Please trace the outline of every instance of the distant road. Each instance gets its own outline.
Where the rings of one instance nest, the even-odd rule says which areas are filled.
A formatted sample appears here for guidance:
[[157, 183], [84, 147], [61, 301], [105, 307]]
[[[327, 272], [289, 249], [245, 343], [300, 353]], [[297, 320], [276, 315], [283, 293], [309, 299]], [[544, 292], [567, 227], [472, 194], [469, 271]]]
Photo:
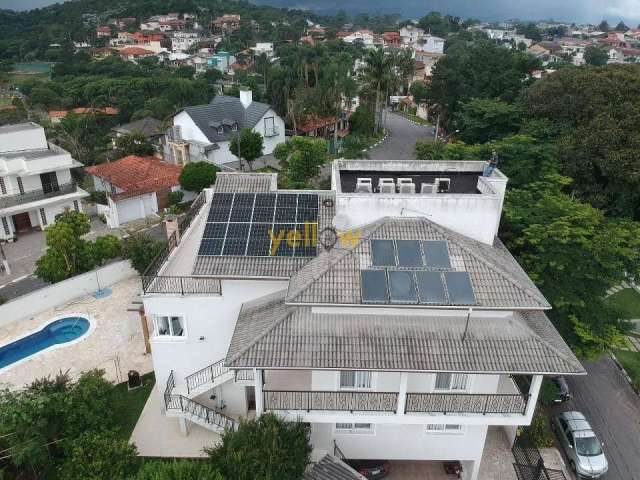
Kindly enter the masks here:
[[416, 142], [420, 140], [433, 140], [433, 127], [420, 125], [414, 123], [399, 115], [388, 112], [386, 126], [389, 131], [389, 135], [385, 141], [377, 147], [369, 151], [369, 158], [382, 160], [387, 159], [392, 159], [405, 160], [416, 159], [414, 150]]

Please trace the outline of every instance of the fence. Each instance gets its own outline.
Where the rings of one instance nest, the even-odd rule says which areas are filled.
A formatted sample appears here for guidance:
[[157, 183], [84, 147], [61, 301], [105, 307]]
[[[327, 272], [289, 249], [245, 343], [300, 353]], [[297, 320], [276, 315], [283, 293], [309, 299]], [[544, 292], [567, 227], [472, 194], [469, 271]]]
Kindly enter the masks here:
[[518, 480], [566, 480], [564, 473], [559, 470], [550, 469], [545, 466], [544, 461], [538, 449], [530, 438], [527, 427], [525, 428], [520, 436], [517, 437], [512, 448], [512, 452], [515, 459], [514, 467]]

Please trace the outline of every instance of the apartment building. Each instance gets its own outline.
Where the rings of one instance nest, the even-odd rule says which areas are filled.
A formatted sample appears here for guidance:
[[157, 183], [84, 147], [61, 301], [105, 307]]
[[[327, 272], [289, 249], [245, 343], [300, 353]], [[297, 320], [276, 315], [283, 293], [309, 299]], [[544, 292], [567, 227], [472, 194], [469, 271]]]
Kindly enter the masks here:
[[315, 459], [340, 451], [347, 459], [379, 458], [391, 461], [462, 462], [464, 479], [477, 480], [488, 428], [501, 428], [513, 439], [517, 426], [530, 424], [543, 377], [586, 373], [544, 313], [551, 306], [497, 237], [507, 179], [498, 169], [483, 177], [484, 161], [403, 161], [337, 160], [332, 164], [332, 190], [312, 191], [278, 190], [276, 173], [218, 173], [215, 185], [201, 193], [184, 219], [173, 226], [169, 245], [142, 277], [144, 311], [152, 325], [151, 343], [158, 396], [162, 398], [166, 422], [177, 422], [185, 435], [193, 423], [215, 432], [237, 427], [238, 419], [273, 412], [286, 420], [309, 422]]
[[71, 169], [81, 167], [82, 164], [73, 159], [67, 151], [47, 141], [43, 127], [31, 122], [0, 127], [0, 240], [13, 240], [21, 234], [37, 229], [41, 230], [55, 222], [56, 216], [67, 210], [82, 211], [81, 199], [90, 196], [72, 181]]

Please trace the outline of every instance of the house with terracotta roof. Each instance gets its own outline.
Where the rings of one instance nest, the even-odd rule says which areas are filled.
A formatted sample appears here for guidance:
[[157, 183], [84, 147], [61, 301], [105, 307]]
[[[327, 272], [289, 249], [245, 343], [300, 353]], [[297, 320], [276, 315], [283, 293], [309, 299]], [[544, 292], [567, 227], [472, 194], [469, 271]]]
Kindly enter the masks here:
[[[115, 228], [128, 222], [156, 215], [163, 209], [169, 206], [169, 192], [180, 190], [179, 177], [181, 170], [180, 166], [168, 164], [155, 157], [142, 157], [131, 155], [118, 160], [86, 168], [85, 172], [92, 176], [95, 190], [107, 192], [107, 205], [98, 205], [98, 213], [105, 215], [108, 226]], [[187, 199], [191, 194], [184, 192]]]
[[111, 37], [112, 34], [111, 29], [109, 26], [98, 26], [96, 30], [96, 36], [99, 38], [107, 38]]
[[90, 115], [88, 114], [98, 115], [115, 116], [119, 114], [119, 108], [108, 106], [106, 107], [77, 107], [71, 110], [53, 110], [48, 112], [48, 117], [52, 124], [57, 124], [70, 113], [73, 113], [77, 115]]
[[136, 60], [147, 57], [155, 56], [156, 52], [141, 47], [135, 46], [121, 48], [118, 52], [121, 58], [124, 60], [130, 61], [135, 63]]

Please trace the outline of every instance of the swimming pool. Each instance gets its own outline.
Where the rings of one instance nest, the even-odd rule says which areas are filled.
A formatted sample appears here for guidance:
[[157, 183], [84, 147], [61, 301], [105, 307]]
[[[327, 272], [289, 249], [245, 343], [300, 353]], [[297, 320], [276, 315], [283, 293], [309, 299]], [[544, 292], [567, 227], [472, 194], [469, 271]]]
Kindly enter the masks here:
[[21, 338], [0, 348], [0, 369], [8, 366], [32, 356], [42, 351], [58, 345], [74, 341], [82, 337], [89, 331], [91, 324], [86, 318], [78, 316], [60, 318], [49, 323], [39, 330]]

